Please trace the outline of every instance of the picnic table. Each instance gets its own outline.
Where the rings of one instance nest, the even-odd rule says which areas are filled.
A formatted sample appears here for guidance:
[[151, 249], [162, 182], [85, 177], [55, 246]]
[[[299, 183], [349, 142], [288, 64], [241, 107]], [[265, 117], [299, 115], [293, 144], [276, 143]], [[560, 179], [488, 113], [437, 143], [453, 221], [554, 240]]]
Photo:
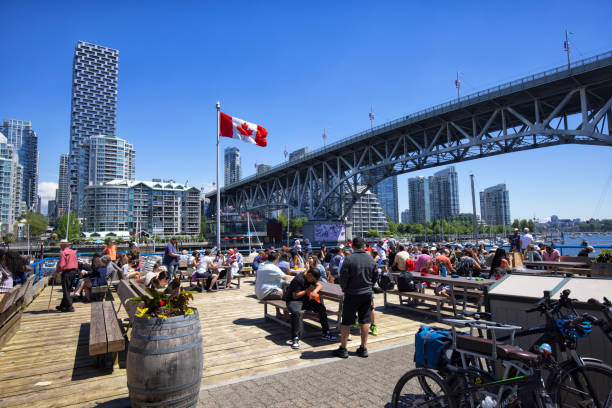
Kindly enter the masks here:
[[[423, 275], [419, 272], [411, 272], [414, 280], [440, 283], [450, 286], [450, 298], [454, 316], [457, 316], [455, 288], [459, 289], [459, 293], [463, 289], [463, 310], [465, 310], [467, 297], [470, 296], [469, 289], [476, 289], [478, 290], [485, 289], [494, 284], [497, 281], [493, 279], [480, 279], [482, 280], [470, 279], [463, 277], [453, 278], [449, 276], [445, 277], [431, 274]], [[399, 276], [399, 273], [392, 273], [395, 277]]]

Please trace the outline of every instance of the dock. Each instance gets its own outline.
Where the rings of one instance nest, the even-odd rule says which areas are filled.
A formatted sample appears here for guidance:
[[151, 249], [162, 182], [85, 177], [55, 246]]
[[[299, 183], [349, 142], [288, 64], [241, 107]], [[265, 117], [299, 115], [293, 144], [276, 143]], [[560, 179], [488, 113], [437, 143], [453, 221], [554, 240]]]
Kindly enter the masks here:
[[[24, 311], [20, 327], [16, 334], [0, 351], [0, 407], [107, 407], [124, 407], [129, 405], [124, 354], [120, 354], [114, 366], [105, 369], [95, 368], [88, 349], [90, 313], [90, 303], [74, 303], [75, 313], [61, 313], [54, 311], [61, 299], [61, 290], [57, 287], [45, 288]], [[316, 337], [302, 339], [300, 351], [290, 349], [290, 330], [274, 322], [264, 320], [263, 305], [254, 297], [254, 278], [244, 280], [240, 289], [196, 294], [194, 304], [200, 314], [203, 338], [204, 364], [202, 390], [208, 392], [217, 387], [294, 369], [336, 361], [330, 351], [338, 347], [339, 342], [331, 343]], [[412, 343], [416, 332], [422, 323], [432, 323], [431, 319], [392, 308], [383, 311], [383, 295], [378, 293], [375, 297], [376, 321], [380, 334], [376, 337], [370, 336], [368, 350], [373, 351]], [[359, 346], [359, 330], [352, 330], [349, 350]], [[119, 309], [119, 299], [116, 293], [112, 292], [115, 309]], [[118, 316], [127, 324], [127, 315], [122, 308]], [[52, 294], [51, 311], [47, 313], [47, 305]], [[327, 306], [333, 310], [338, 305], [331, 303]]]

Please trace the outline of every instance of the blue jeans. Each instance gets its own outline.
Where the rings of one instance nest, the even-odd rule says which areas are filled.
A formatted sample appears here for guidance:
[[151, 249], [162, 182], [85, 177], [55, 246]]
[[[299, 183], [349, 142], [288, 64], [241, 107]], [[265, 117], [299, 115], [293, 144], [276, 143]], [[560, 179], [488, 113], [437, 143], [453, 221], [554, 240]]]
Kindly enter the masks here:
[[169, 276], [169, 281], [172, 281], [174, 276], [174, 273], [176, 273], [178, 266], [178, 264], [174, 264], [172, 265], [165, 265], [167, 269]]

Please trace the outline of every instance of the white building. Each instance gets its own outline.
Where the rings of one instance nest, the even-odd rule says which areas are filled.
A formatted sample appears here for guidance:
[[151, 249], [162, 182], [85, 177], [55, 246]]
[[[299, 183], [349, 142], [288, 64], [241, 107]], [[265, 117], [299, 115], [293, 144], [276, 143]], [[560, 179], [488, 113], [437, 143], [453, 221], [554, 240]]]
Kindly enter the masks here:
[[[352, 224], [352, 228], [353, 236], [359, 236], [364, 237], [371, 228], [380, 234], [384, 234], [388, 230], [388, 226], [385, 215], [376, 195], [372, 192], [368, 191], [356, 202], [349, 213], [348, 219]], [[360, 193], [366, 188], [362, 186], [363, 187], [358, 187], [358, 192]]]
[[15, 224], [16, 220], [25, 210], [25, 203], [22, 199], [23, 173], [23, 166], [20, 165], [17, 152], [4, 135], [0, 132], [0, 223], [8, 225], [8, 230]]

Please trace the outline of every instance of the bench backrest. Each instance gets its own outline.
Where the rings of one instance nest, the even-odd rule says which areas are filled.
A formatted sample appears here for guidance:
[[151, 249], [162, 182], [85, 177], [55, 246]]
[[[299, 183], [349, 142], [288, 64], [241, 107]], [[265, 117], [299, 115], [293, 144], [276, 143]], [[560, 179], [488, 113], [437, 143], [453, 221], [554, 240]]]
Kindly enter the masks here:
[[132, 288], [134, 292], [138, 294], [138, 296], [143, 296], [151, 298], [151, 295], [147, 292], [145, 287], [144, 284], [138, 282], [137, 280], [131, 279], [130, 282], [131, 288]]
[[17, 301], [25, 296], [25, 294], [32, 284], [32, 283], [34, 279], [34, 275], [30, 275], [32, 276], [29, 276], [25, 284], [22, 285], [17, 295], [16, 296], [15, 301]]
[[9, 292], [4, 295], [0, 301], [0, 313], [2, 313], [9, 309], [14, 303], [15, 300], [17, 295], [21, 289], [22, 285], [17, 285]]
[[590, 263], [590, 259], [589, 257], [569, 256], [560, 256], [559, 260], [562, 262], [583, 262], [588, 264]]
[[138, 303], [131, 300], [129, 300], [138, 296], [130, 286], [128, 282], [124, 280], [122, 280], [117, 288], [117, 292], [122, 303], [131, 321], [136, 313]]

